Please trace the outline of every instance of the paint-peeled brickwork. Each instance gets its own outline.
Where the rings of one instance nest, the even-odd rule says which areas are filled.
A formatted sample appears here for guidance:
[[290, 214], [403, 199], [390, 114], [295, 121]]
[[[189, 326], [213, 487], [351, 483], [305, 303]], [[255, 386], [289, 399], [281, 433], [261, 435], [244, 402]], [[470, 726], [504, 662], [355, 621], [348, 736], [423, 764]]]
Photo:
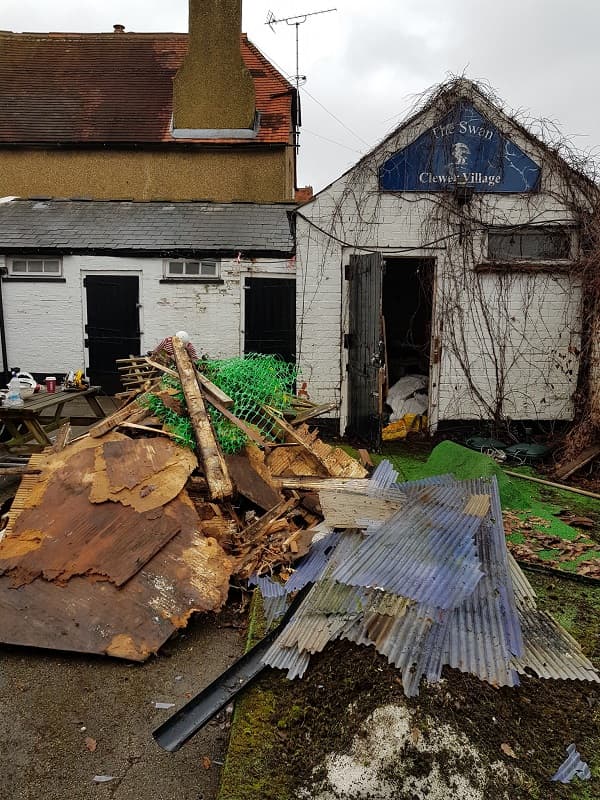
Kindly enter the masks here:
[[39, 373], [59, 373], [83, 367], [87, 362], [87, 352], [84, 346], [86, 311], [84, 279], [88, 273], [139, 276], [141, 352], [149, 351], [165, 337], [183, 329], [188, 331], [198, 352], [216, 358], [239, 356], [243, 349], [243, 279], [247, 276], [294, 276], [294, 263], [283, 259], [225, 260], [221, 262], [221, 281], [213, 283], [180, 283], [164, 281], [164, 261], [159, 258], [104, 257], [98, 256], [65, 256], [62, 260], [63, 281], [4, 280], [2, 284], [9, 367], [18, 366], [27, 371]]
[[[378, 168], [391, 154], [406, 146], [431, 125], [433, 118], [431, 110], [411, 122], [345, 175], [300, 209], [297, 230], [298, 298], [298, 346], [300, 371], [312, 399], [321, 403], [338, 402], [342, 431], [347, 421], [347, 392], [346, 353], [343, 338], [348, 331], [348, 284], [343, 275], [351, 254], [378, 251], [386, 258], [394, 258], [394, 269], [402, 269], [402, 258], [428, 257], [435, 260], [429, 402], [430, 422], [434, 428], [443, 420], [492, 418], [538, 420], [571, 419], [578, 374], [581, 326], [581, 285], [567, 258], [559, 263], [497, 265], [491, 270], [487, 257], [487, 231], [495, 226], [552, 225], [569, 226], [573, 221], [572, 207], [561, 201], [561, 182], [548, 166], [545, 154], [517, 131], [511, 132], [514, 142], [542, 167], [539, 191], [528, 193], [488, 194], [479, 191], [463, 205], [453, 195], [379, 191]], [[571, 257], [577, 254], [577, 241], [574, 234]]]

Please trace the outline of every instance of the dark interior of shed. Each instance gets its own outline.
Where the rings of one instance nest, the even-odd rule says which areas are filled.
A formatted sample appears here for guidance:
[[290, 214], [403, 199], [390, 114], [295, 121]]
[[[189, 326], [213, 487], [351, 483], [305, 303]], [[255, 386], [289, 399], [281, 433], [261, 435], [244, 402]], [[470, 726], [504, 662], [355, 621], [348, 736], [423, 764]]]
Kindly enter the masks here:
[[389, 377], [389, 387], [408, 374], [429, 374], [433, 290], [434, 260], [425, 258], [388, 258], [385, 262], [382, 292]]

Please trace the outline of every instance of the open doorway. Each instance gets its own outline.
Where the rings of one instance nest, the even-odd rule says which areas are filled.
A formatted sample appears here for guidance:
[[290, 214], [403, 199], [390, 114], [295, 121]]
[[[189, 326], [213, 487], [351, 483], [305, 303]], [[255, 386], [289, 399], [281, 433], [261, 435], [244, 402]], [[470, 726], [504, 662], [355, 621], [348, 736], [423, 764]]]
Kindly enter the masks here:
[[400, 419], [406, 414], [427, 414], [429, 381], [434, 271], [435, 260], [430, 258], [389, 258], [385, 260], [382, 290], [382, 308], [384, 323], [387, 365], [387, 381], [388, 385], [386, 404], [390, 423]]

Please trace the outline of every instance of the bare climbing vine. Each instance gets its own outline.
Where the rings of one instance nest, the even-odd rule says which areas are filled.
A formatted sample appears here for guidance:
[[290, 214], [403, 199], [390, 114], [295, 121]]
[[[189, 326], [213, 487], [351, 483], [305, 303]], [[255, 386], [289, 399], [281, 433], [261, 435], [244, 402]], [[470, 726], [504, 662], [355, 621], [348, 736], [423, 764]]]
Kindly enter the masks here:
[[[600, 423], [600, 241], [600, 192], [597, 185], [597, 164], [589, 154], [578, 152], [550, 121], [531, 121], [522, 113], [508, 114], [491, 88], [455, 76], [420, 98], [414, 115], [332, 187], [333, 204], [307, 221], [328, 237], [331, 245], [344, 246], [357, 252], [374, 251], [396, 255], [429, 254], [437, 256], [436, 319], [446, 372], [455, 376], [448, 404], [477, 410], [478, 418], [492, 422], [495, 429], [510, 435], [512, 419], [550, 420], [568, 416], [575, 408], [575, 424], [562, 449], [564, 457], [598, 434]], [[388, 240], [386, 229], [386, 194], [379, 191], [378, 167], [410, 141], [410, 131], [417, 114], [429, 114], [432, 125], [460, 103], [483, 98], [499, 111], [489, 120], [505, 139], [515, 139], [515, 133], [536, 149], [542, 148], [540, 191], [511, 195], [461, 192], [455, 187], [446, 191], [402, 195], [402, 203], [396, 208], [413, 243], [401, 248]], [[560, 264], [491, 263], [487, 258], [486, 232], [496, 227], [517, 229], [523, 226], [567, 226], [574, 238], [571, 259]]]

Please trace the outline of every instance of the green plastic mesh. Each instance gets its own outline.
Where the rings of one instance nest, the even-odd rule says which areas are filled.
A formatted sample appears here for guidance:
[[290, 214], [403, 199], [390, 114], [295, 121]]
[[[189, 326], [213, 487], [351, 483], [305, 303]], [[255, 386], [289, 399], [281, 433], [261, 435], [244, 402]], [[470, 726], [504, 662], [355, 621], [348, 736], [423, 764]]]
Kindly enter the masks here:
[[[280, 412], [289, 407], [297, 374], [295, 365], [287, 363], [273, 355], [249, 354], [245, 357], [210, 361], [202, 360], [197, 363], [198, 369], [233, 400], [233, 405], [229, 409], [234, 416], [254, 427], [267, 440], [275, 440], [275, 421], [263, 411], [263, 406], [268, 406]], [[180, 444], [193, 449], [196, 443], [190, 420], [169, 409], [157, 395], [147, 394], [138, 401], [156, 415], [169, 431], [177, 436]], [[224, 453], [233, 454], [240, 451], [248, 442], [247, 435], [208, 403], [206, 403], [218, 441]], [[161, 380], [163, 388], [173, 388], [177, 390], [176, 397], [185, 409], [185, 400], [180, 382], [166, 373]]]
[[[146, 393], [138, 400], [139, 404], [149, 409], [151, 413], [160, 419], [166, 430], [175, 435], [177, 443], [190, 449], [194, 449], [196, 444], [192, 425], [189, 418], [181, 416], [165, 405], [161, 398], [154, 394], [150, 393]], [[180, 384], [176, 381], [168, 376], [164, 376], [162, 383], [165, 388], [173, 386], [179, 390], [176, 396], [179, 401], [185, 406], [185, 402]]]
[[[295, 365], [283, 361], [274, 355], [256, 354], [248, 354], [243, 358], [202, 361], [198, 362], [198, 368], [214, 383], [234, 401], [230, 411], [237, 417], [248, 424], [255, 427], [264, 438], [271, 440], [276, 438], [274, 420], [263, 411], [263, 406], [268, 406], [280, 412], [289, 407], [297, 375], [297, 370]], [[212, 421], [219, 444], [225, 453], [237, 453], [249, 440], [244, 433], [215, 409], [209, 406]]]

